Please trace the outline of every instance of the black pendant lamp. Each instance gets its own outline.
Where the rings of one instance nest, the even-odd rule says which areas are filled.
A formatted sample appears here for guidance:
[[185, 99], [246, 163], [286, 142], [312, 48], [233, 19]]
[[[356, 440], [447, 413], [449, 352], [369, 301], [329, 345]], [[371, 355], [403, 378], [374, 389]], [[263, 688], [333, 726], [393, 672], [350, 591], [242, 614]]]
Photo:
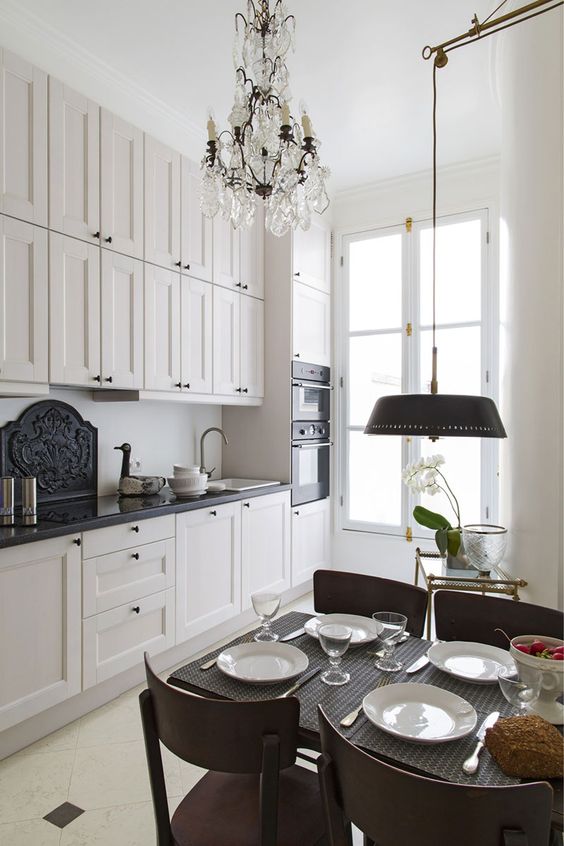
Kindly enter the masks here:
[[502, 438], [507, 436], [494, 400], [485, 396], [438, 394], [435, 302], [436, 296], [436, 150], [437, 146], [436, 117], [437, 90], [436, 83], [436, 69], [446, 64], [446, 54], [438, 53], [433, 64], [433, 154], [432, 285], [433, 298], [432, 307], [433, 320], [432, 329], [432, 377], [430, 394], [391, 395], [378, 398], [363, 433], [371, 435], [386, 435], [425, 436], [433, 440], [443, 436]]

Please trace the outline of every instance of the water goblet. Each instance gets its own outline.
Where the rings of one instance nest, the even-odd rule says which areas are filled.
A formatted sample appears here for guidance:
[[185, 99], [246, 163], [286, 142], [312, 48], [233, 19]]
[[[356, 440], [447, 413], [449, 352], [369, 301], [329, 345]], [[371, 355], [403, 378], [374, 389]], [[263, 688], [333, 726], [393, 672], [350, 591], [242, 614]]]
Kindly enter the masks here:
[[321, 626], [318, 631], [318, 636], [319, 642], [322, 648], [329, 657], [330, 668], [322, 673], [321, 680], [328, 685], [343, 685], [350, 681], [350, 674], [344, 671], [339, 668], [342, 658], [349, 646], [352, 635], [352, 630], [347, 626], [335, 624], [327, 624]]
[[525, 712], [529, 710], [529, 706], [533, 705], [538, 699], [540, 695], [542, 682], [542, 673], [532, 668], [526, 667], [526, 673], [522, 673], [519, 669], [517, 673], [505, 666], [498, 671], [498, 683], [501, 691], [505, 699], [512, 705], [521, 712]]
[[278, 611], [280, 606], [281, 598], [280, 594], [265, 592], [260, 592], [251, 595], [251, 599], [254, 611], [261, 620], [262, 627], [254, 636], [254, 640], [258, 642], [276, 642], [279, 638], [278, 634], [274, 633], [271, 628], [271, 621]]
[[403, 634], [405, 630], [407, 622], [407, 617], [401, 613], [383, 611], [377, 612], [372, 615], [379, 629], [378, 640], [383, 644], [384, 655], [376, 660], [375, 665], [378, 669], [387, 672], [395, 672], [402, 669], [403, 664], [393, 657], [393, 653], [394, 647]]

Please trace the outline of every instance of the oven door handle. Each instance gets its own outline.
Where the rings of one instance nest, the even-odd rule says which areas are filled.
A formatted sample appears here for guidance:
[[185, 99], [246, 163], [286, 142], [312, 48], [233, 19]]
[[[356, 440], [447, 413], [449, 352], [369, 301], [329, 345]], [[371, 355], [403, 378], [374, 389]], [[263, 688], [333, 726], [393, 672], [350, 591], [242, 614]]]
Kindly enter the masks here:
[[310, 383], [296, 382], [292, 382], [292, 386], [294, 387], [309, 388], [313, 388], [325, 390], [334, 390], [332, 385], [323, 384], [314, 382]]
[[317, 449], [323, 447], [329, 447], [333, 446], [333, 442], [327, 442], [318, 443], [300, 444], [292, 444], [292, 448], [303, 449]]

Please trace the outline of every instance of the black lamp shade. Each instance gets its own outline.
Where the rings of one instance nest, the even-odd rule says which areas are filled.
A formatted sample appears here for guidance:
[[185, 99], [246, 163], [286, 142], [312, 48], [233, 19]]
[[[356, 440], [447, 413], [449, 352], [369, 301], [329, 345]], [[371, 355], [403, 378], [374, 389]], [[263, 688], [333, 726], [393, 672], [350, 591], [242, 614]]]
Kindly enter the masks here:
[[434, 438], [441, 437], [466, 437], [503, 438], [507, 436], [496, 406], [492, 399], [481, 396], [438, 394], [386, 395], [377, 400], [364, 431], [365, 434], [380, 435], [411, 435]]

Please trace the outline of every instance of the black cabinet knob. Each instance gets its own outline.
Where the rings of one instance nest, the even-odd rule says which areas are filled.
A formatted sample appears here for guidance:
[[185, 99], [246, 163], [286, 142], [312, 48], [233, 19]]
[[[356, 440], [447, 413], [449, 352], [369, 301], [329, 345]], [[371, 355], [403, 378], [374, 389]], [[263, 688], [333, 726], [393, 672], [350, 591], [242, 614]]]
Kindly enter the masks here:
[[183, 387], [182, 386], [182, 383], [180, 382], [176, 383], [175, 382], [175, 386], [179, 388]]
[[137, 525], [133, 526], [132, 527], [132, 531], [139, 533], [139, 526]]
[[183, 387], [189, 389], [190, 389], [190, 383], [185, 383]]
[[190, 270], [190, 264], [186, 264], [185, 266], [184, 264], [184, 269], [189, 270]]
[[250, 508], [250, 504], [249, 502], [245, 502], [244, 504], [243, 502], [243, 506], [247, 508]]
[[103, 380], [108, 383], [112, 383], [113, 382], [113, 378], [112, 376], [104, 378], [106, 379]]
[[73, 539], [73, 542], [77, 547], [81, 547], [81, 539], [80, 537], [78, 538]]
[[243, 290], [248, 290], [248, 284], [243, 284], [242, 287]]
[[215, 517], [216, 515], [217, 517], [217, 512], [216, 510], [212, 510], [211, 512], [210, 510], [210, 515]]
[[300, 512], [301, 511], [297, 510], [293, 512], [295, 513], [294, 514], [297, 516], [299, 516]]
[[240, 387], [239, 387], [234, 390], [239, 393], [243, 392], [242, 391], [242, 388]]
[[101, 382], [101, 376], [99, 374], [93, 377], [94, 382], [95, 381], [99, 383]]
[[235, 287], [239, 287], [240, 288], [242, 287], [242, 283], [240, 282], [236, 283], [235, 282]]
[[111, 244], [113, 239], [112, 240], [112, 236], [110, 235], [104, 239], [105, 242]]
[[178, 261], [174, 263], [176, 267], [181, 267], [181, 261]]
[[248, 388], [244, 388], [243, 390], [242, 388], [242, 392], [247, 394], [248, 392]]
[[300, 277], [301, 273], [300, 275], [300, 272], [296, 272], [295, 271], [294, 276], [299, 277]]
[[140, 606], [134, 606], [133, 608], [132, 606], [132, 611], [139, 615], [140, 611]]
[[296, 358], [300, 358], [300, 354], [298, 353], [297, 353], [293, 356]]
[[140, 556], [138, 552], [134, 552], [136, 553], [132, 553], [132, 558], [136, 559], [134, 560], [139, 560]]
[[99, 239], [100, 237], [100, 231], [96, 231], [98, 232], [93, 233], [92, 237]]

